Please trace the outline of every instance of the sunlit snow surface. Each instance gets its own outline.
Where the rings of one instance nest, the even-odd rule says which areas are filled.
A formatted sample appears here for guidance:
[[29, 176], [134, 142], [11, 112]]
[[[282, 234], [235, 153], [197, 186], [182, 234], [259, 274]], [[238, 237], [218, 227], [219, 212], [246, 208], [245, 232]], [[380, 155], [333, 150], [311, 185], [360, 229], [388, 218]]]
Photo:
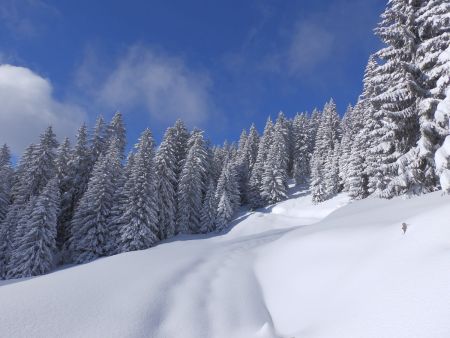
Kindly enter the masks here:
[[[11, 281], [0, 286], [0, 337], [169, 337], [216, 338], [286, 337], [405, 338], [450, 338], [450, 196], [442, 197], [440, 192], [408, 200], [396, 199], [390, 201], [370, 199], [349, 204], [346, 196], [342, 195], [317, 206], [310, 204], [311, 196], [298, 190], [290, 200], [257, 212], [241, 214], [230, 231], [220, 236], [194, 236], [179, 238], [144, 251], [123, 254], [79, 266], [63, 269], [48, 275], [26, 280]], [[409, 225], [405, 236], [400, 228], [403, 221]]]

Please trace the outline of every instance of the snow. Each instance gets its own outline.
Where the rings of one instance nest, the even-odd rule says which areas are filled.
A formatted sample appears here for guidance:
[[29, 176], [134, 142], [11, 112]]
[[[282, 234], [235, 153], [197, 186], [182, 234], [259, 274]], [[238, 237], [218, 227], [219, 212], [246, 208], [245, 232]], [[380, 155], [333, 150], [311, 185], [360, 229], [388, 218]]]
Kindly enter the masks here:
[[[165, 337], [210, 338], [330, 337], [363, 338], [380, 337], [450, 337], [450, 270], [448, 266], [450, 251], [448, 216], [450, 212], [450, 197], [439, 192], [412, 199], [379, 200], [370, 198], [350, 204], [346, 195], [339, 195], [323, 204], [313, 205], [309, 194], [299, 191], [288, 200], [266, 209], [241, 214], [230, 231], [220, 236], [183, 236], [144, 251], [131, 252], [60, 270], [40, 277], [4, 282], [0, 287], [0, 337]], [[401, 230], [402, 221], [409, 225], [405, 236]]]
[[[445, 138], [445, 139], [441, 147], [436, 151], [435, 155], [436, 169], [439, 175], [440, 181], [441, 186], [443, 191], [450, 193], [450, 135]], [[436, 119], [442, 121], [450, 117], [450, 87], [447, 91], [446, 98], [438, 104], [436, 111]], [[449, 121], [449, 131], [450, 129], [450, 119]]]

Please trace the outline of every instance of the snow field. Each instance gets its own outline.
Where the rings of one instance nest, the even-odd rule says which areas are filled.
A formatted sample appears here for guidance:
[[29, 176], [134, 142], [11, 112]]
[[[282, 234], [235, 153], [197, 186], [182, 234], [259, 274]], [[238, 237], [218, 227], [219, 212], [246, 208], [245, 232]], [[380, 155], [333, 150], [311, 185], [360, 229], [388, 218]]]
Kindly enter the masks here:
[[[67, 268], [37, 278], [4, 282], [0, 289], [0, 337], [162, 337], [210, 338], [339, 337], [354, 338], [389, 337], [450, 337], [450, 272], [448, 268], [450, 253], [450, 229], [448, 225], [450, 197], [436, 193], [408, 200], [398, 199], [387, 201], [372, 198], [348, 204], [348, 197], [341, 195], [319, 205], [312, 205], [310, 195], [298, 191], [291, 199], [257, 212], [242, 213], [230, 231], [222, 235], [184, 236], [143, 251], [131, 252], [97, 260], [91, 263]], [[401, 230], [402, 221], [410, 225], [404, 236]]]

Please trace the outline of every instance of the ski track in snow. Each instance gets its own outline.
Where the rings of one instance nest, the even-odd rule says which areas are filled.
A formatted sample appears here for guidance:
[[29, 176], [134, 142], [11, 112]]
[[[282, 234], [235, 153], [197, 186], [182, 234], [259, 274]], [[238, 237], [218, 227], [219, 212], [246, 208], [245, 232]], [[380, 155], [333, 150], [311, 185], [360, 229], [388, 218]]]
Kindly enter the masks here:
[[[285, 212], [297, 203], [295, 199], [283, 202], [286, 208], [274, 206], [260, 212], [244, 213], [236, 220], [237, 225], [225, 234], [214, 236], [192, 236], [171, 241], [147, 250], [122, 254], [114, 257], [104, 258], [88, 264], [62, 269], [42, 277], [6, 282], [0, 288], [0, 296], [8, 305], [10, 311], [0, 311], [0, 336], [17, 337], [75, 337], [99, 337], [108, 332], [107, 337], [181, 337], [192, 338], [211, 337], [218, 338], [279, 337], [274, 331], [271, 316], [265, 305], [261, 289], [254, 270], [255, 250], [276, 240], [297, 226], [312, 223], [339, 206], [335, 205], [315, 218], [310, 216], [302, 218]], [[46, 311], [36, 311], [35, 306], [42, 306]], [[345, 204], [347, 199], [343, 198], [341, 204]]]
[[[348, 204], [348, 197], [341, 195], [319, 205], [311, 205], [310, 196], [295, 193], [292, 199], [253, 213], [242, 213], [226, 234], [179, 237], [150, 249], [97, 260], [88, 264], [65, 268], [44, 276], [0, 283], [0, 337], [60, 337], [245, 338], [281, 338], [304, 337], [327, 338], [406, 337], [410, 338], [447, 337], [450, 330], [445, 314], [450, 313], [449, 273], [444, 269], [450, 249], [450, 232], [445, 225], [449, 199], [436, 193], [416, 199], [387, 201], [372, 199]], [[404, 221], [410, 224], [406, 235], [401, 234], [400, 224]]]

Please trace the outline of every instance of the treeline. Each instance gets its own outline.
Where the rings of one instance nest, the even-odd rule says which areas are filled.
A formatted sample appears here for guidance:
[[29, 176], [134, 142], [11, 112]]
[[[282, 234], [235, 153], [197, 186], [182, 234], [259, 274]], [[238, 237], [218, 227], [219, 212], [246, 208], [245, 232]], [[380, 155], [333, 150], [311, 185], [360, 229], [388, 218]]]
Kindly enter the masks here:
[[99, 117], [93, 132], [89, 133], [85, 124], [79, 129], [74, 147], [67, 138], [59, 145], [50, 126], [41, 136], [39, 143], [30, 145], [25, 151], [17, 167], [12, 168], [8, 146], [3, 146], [0, 156], [0, 265], [2, 278], [14, 278], [44, 274], [60, 263], [85, 263], [97, 258], [122, 252], [149, 248], [157, 242], [181, 234], [196, 234], [223, 230], [241, 205], [247, 204], [254, 208], [286, 199], [288, 177], [295, 175], [299, 182], [306, 182], [309, 170], [307, 162], [299, 159], [311, 149], [313, 129], [304, 129], [308, 119], [305, 115], [299, 115], [291, 122], [281, 112], [274, 124], [269, 118], [261, 139], [254, 125], [242, 134], [238, 144], [225, 144], [221, 147], [211, 146], [200, 129], [189, 131], [180, 120], [167, 130], [160, 145], [156, 147], [151, 133], [148, 129], [143, 132], [138, 142], [125, 160], [126, 135], [122, 115], [117, 112], [108, 125]]
[[125, 127], [120, 113], [116, 114], [107, 126], [101, 117], [91, 133], [84, 124], [79, 130], [75, 145], [71, 146], [67, 139], [59, 145], [50, 126], [41, 136], [39, 143], [28, 146], [16, 168], [11, 167], [9, 148], [5, 145], [0, 151], [0, 277], [13, 278], [44, 274], [60, 263], [82, 263], [121, 252], [144, 249], [177, 234], [197, 234], [224, 230], [242, 204], [254, 209], [286, 199], [289, 179], [293, 178], [298, 185], [309, 186], [315, 204], [324, 201], [345, 190], [353, 199], [363, 199], [370, 195], [386, 198], [402, 195], [416, 195], [442, 189], [450, 193], [450, 3], [446, 0], [390, 0], [375, 32], [387, 46], [370, 57], [364, 76], [362, 92], [355, 105], [349, 106], [342, 120], [332, 99], [320, 110], [299, 114], [290, 120], [281, 112], [275, 121], [268, 119], [262, 135], [252, 126], [243, 132], [237, 144], [211, 145], [200, 129], [188, 130], [180, 120], [167, 130], [158, 148], [150, 131], [145, 130], [131, 153], [125, 158]]

